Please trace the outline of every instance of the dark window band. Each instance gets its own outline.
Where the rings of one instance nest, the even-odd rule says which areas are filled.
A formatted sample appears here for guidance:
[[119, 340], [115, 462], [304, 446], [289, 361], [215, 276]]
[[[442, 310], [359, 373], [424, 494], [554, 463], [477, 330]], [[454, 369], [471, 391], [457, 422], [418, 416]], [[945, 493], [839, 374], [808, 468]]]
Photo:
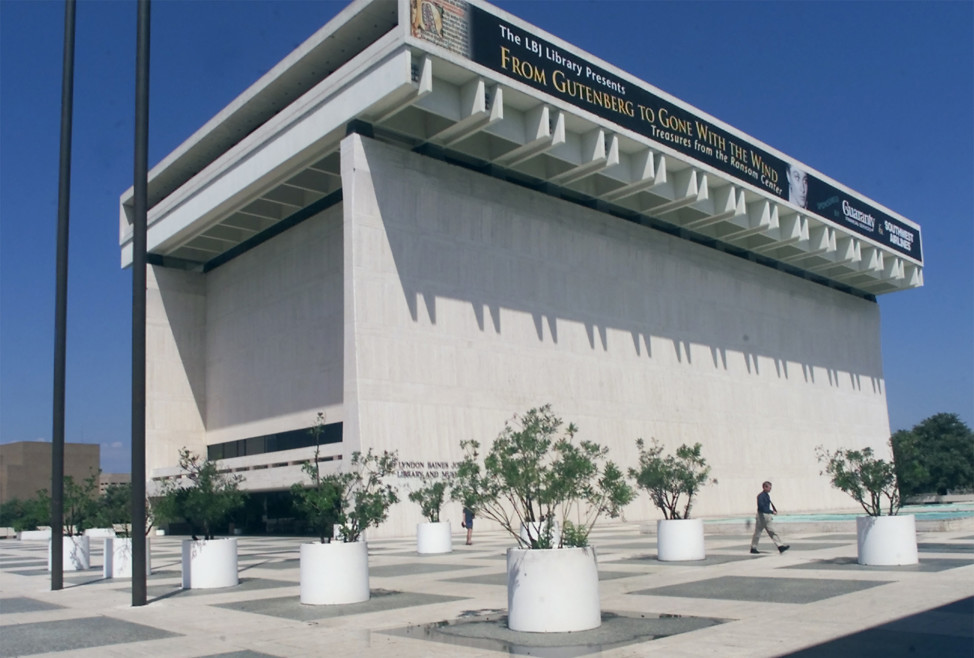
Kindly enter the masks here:
[[[215, 460], [263, 454], [314, 446], [315, 438], [312, 432], [313, 427], [300, 429], [209, 445], [207, 451], [208, 459]], [[319, 440], [320, 445], [339, 443], [343, 441], [343, 423], [337, 422], [326, 424]]]

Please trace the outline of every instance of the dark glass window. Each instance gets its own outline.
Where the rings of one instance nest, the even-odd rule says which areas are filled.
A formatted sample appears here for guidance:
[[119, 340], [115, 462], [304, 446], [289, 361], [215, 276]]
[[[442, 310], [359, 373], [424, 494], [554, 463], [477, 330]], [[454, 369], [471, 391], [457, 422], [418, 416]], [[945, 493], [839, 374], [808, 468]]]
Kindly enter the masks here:
[[[315, 438], [312, 432], [313, 426], [301, 429], [221, 443], [208, 446], [207, 457], [212, 460], [269, 453], [311, 446], [315, 446]], [[343, 426], [341, 422], [326, 424], [319, 440], [322, 445], [343, 442]]]

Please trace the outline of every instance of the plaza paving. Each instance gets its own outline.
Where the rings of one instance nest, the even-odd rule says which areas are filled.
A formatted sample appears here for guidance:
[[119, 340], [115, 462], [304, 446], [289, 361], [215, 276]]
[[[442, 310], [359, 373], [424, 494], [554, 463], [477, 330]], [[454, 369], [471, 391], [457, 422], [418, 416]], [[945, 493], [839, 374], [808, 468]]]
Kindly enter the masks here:
[[607, 524], [593, 531], [592, 542], [598, 550], [603, 623], [600, 629], [572, 634], [521, 634], [506, 629], [505, 552], [512, 542], [503, 532], [477, 532], [473, 546], [465, 546], [457, 533], [452, 554], [419, 556], [413, 538], [369, 541], [372, 599], [366, 603], [338, 606], [304, 606], [298, 602], [298, 555], [302, 537], [239, 537], [239, 587], [212, 590], [181, 590], [179, 537], [151, 537], [153, 575], [148, 579], [148, 606], [132, 607], [129, 580], [101, 579], [101, 542], [93, 542], [92, 570], [65, 573], [63, 591], [50, 591], [46, 542], [0, 540], [0, 657], [29, 655], [82, 656], [285, 656], [356, 655], [408, 657], [529, 655], [534, 656], [908, 656], [971, 657], [974, 653], [974, 527], [934, 532], [918, 530], [919, 566], [869, 567], [857, 565], [855, 528], [824, 531], [812, 525], [779, 528], [793, 548], [780, 555], [764, 537], [760, 555], [748, 554], [749, 534], [743, 525], [708, 527], [706, 560], [667, 564], [656, 560], [655, 537], [636, 524]]

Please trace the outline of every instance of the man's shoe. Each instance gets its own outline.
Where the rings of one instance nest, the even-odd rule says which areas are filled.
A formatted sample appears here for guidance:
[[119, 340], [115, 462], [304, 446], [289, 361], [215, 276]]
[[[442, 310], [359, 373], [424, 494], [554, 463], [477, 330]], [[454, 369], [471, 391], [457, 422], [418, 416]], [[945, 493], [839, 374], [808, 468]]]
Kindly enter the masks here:
[[790, 545], [783, 545], [778, 547], [779, 553], [782, 553], [786, 551], [790, 548]]
[[751, 548], [750, 551], [751, 554], [759, 554], [759, 552], [757, 549], [753, 548]]

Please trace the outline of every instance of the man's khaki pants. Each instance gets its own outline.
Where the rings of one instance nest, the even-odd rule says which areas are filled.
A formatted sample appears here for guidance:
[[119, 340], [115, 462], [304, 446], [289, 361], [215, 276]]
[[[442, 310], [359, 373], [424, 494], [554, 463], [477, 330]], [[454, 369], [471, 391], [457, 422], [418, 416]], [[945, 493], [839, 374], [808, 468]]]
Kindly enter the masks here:
[[773, 522], [774, 514], [757, 513], [755, 521], [755, 528], [751, 543], [751, 549], [756, 551], [762, 531], [766, 531], [776, 547], [781, 547], [781, 541], [774, 529]]

